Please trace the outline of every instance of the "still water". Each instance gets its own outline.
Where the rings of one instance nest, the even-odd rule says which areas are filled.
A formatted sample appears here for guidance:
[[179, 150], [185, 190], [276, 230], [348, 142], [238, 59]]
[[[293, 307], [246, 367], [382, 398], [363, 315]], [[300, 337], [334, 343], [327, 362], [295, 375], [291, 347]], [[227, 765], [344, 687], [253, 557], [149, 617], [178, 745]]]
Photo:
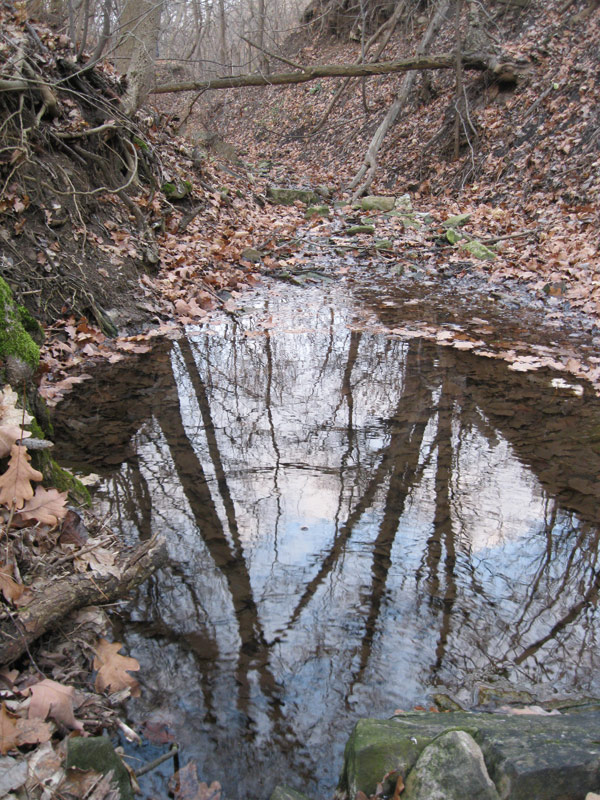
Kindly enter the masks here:
[[130, 705], [132, 719], [170, 725], [182, 750], [182, 763], [194, 758], [203, 781], [220, 780], [227, 798], [266, 798], [276, 783], [285, 782], [318, 798], [330, 795], [340, 769], [343, 745], [357, 717], [388, 715], [427, 702], [433, 692], [446, 692], [470, 706], [477, 684], [502, 681], [542, 696], [600, 694], [598, 588], [600, 407], [586, 387], [553, 386], [551, 372], [513, 373], [503, 363], [425, 342], [386, 334], [365, 321], [365, 301], [358, 307], [341, 293], [289, 287], [253, 300], [241, 315], [196, 328], [135, 361], [99, 372], [57, 410], [57, 438], [71, 463], [84, 465], [103, 476], [96, 497], [110, 524], [130, 543], [160, 531], [168, 543], [169, 565], [143, 587], [122, 613], [118, 638], [141, 663], [142, 697]]

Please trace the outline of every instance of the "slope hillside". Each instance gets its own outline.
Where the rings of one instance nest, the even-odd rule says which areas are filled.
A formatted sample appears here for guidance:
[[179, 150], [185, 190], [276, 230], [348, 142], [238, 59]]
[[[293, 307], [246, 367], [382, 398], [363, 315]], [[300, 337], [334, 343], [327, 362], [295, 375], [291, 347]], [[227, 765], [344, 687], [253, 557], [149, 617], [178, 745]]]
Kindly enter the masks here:
[[[454, 155], [454, 113], [456, 78], [453, 69], [421, 74], [403, 111], [385, 138], [371, 192], [399, 195], [409, 191], [418, 208], [440, 215], [471, 211], [470, 229], [475, 235], [503, 237], [497, 246], [500, 256], [493, 264], [475, 265], [494, 280], [519, 279], [539, 295], [597, 319], [600, 311], [596, 210], [600, 192], [598, 42], [600, 38], [600, 12], [594, 3], [552, 0], [525, 4], [488, 3], [487, 33], [504, 54], [522, 65], [517, 84], [503, 84], [488, 73], [464, 72], [465, 107], [461, 119], [459, 158]], [[187, 124], [188, 137], [208, 128], [234, 145], [245, 160], [261, 164], [274, 183], [325, 183], [335, 186], [341, 197], [351, 198], [347, 186], [360, 166], [369, 143], [402, 81], [402, 75], [390, 75], [354, 80], [335, 107], [328, 109], [341, 81], [331, 78], [295, 86], [227, 90], [203, 94]], [[360, 43], [340, 38], [318, 38], [310, 31], [302, 37], [295, 33], [285, 54], [300, 64], [355, 62], [360, 57]], [[400, 24], [380, 59], [391, 60], [413, 54], [428, 20], [414, 14]], [[430, 52], [448, 52], [454, 44], [454, 19], [448, 19]], [[182, 114], [183, 99], [176, 100]]]

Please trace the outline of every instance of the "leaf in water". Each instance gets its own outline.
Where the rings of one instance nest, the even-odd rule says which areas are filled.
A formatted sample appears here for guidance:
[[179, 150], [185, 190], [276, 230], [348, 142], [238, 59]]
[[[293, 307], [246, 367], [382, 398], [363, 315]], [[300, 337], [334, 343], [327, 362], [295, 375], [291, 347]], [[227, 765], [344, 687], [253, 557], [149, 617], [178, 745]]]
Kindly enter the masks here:
[[44, 524], [55, 526], [59, 520], [63, 519], [67, 512], [66, 504], [67, 500], [67, 492], [60, 492], [54, 488], [48, 490], [38, 485], [35, 491], [34, 497], [27, 501], [19, 513], [22, 518], [26, 520], [36, 520]]
[[130, 675], [128, 671], [138, 671], [141, 667], [136, 659], [124, 656], [118, 653], [122, 646], [119, 642], [111, 643], [101, 637], [95, 650], [96, 654], [93, 665], [98, 672], [95, 683], [96, 690], [100, 692], [107, 690], [114, 692], [121, 689], [130, 688], [132, 696], [140, 696], [139, 684], [134, 677]]
[[3, 702], [0, 711], [0, 752], [3, 756], [17, 747], [18, 738], [17, 733], [17, 717], [9, 713]]
[[191, 762], [175, 773], [169, 782], [169, 787], [174, 794], [175, 800], [220, 800], [221, 792], [221, 784], [217, 781], [213, 781], [210, 786], [205, 783], [198, 780], [197, 773], [197, 767], [195, 762]]
[[31, 459], [25, 447], [14, 444], [11, 449], [11, 456], [7, 471], [0, 478], [0, 502], [10, 508], [14, 502], [15, 509], [20, 509], [26, 500], [30, 499], [34, 494], [31, 481], [41, 481], [43, 477], [42, 473], [32, 468], [28, 463]]
[[74, 718], [73, 703], [75, 691], [73, 687], [64, 685], [49, 679], [45, 679], [30, 687], [31, 698], [28, 715], [30, 719], [35, 718], [44, 720], [49, 716], [69, 728], [76, 730], [83, 730], [83, 724]]

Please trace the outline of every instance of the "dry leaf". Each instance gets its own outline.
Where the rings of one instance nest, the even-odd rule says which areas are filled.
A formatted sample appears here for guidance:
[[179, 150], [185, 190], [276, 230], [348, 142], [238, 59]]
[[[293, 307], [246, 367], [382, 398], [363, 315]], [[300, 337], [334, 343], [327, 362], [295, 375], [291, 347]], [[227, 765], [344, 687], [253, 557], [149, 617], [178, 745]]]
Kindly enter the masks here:
[[22, 518], [26, 520], [36, 520], [42, 523], [54, 526], [66, 515], [67, 511], [66, 505], [68, 493], [59, 491], [55, 489], [46, 489], [38, 485], [35, 491], [34, 497], [27, 501], [19, 513]]
[[20, 428], [24, 425], [28, 424], [33, 420], [32, 416], [22, 409], [17, 407], [18, 397], [17, 393], [13, 391], [10, 385], [5, 385], [0, 393], [0, 425], [5, 426], [16, 426]]
[[0, 427], [0, 458], [6, 457], [10, 452], [12, 447], [17, 441], [31, 436], [31, 432], [23, 430], [19, 425], [3, 424]]
[[9, 713], [3, 702], [0, 711], [0, 752], [3, 756], [17, 747], [18, 739], [16, 727], [17, 721], [17, 717]]
[[83, 730], [83, 724], [75, 719], [73, 709], [73, 703], [75, 691], [73, 687], [63, 685], [50, 679], [45, 679], [30, 688], [31, 698], [28, 714], [29, 718], [37, 718], [44, 720], [49, 716], [71, 729]]
[[17, 722], [16, 728], [17, 734], [17, 744], [20, 746], [26, 744], [39, 744], [50, 740], [53, 731], [52, 726], [48, 723], [36, 718], [29, 719], [21, 718]]
[[123, 571], [117, 566], [115, 566], [116, 555], [105, 548], [97, 547], [88, 552], [76, 557], [74, 563], [77, 570], [83, 572], [91, 570], [101, 575], [113, 575], [119, 579]]
[[43, 477], [42, 473], [32, 468], [28, 463], [31, 459], [25, 447], [14, 444], [11, 449], [11, 456], [7, 471], [0, 478], [0, 502], [10, 508], [14, 502], [16, 510], [22, 508], [24, 502], [32, 497], [34, 493], [30, 481], [41, 481]]
[[129, 671], [138, 671], [141, 667], [136, 659], [124, 656], [118, 653], [122, 646], [120, 642], [112, 643], [105, 639], [101, 638], [96, 648], [96, 654], [93, 665], [98, 672], [95, 683], [96, 690], [100, 692], [107, 690], [114, 692], [121, 689], [130, 688], [132, 696], [139, 696], [140, 692], [139, 685], [135, 678], [129, 674]]
[[0, 589], [7, 601], [13, 603], [19, 600], [25, 591], [24, 585], [17, 583], [10, 574], [8, 566], [0, 566]]

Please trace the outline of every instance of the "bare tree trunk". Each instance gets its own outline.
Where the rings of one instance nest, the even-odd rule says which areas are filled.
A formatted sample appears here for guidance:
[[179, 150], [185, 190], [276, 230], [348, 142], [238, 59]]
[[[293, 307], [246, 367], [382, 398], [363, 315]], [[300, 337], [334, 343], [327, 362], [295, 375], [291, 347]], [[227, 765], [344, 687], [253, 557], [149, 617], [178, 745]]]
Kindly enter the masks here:
[[224, 0], [219, 0], [219, 56], [223, 72], [229, 76], [231, 73], [231, 66], [227, 51], [227, 43], [226, 39], [227, 33], [225, 7]]
[[[123, 111], [130, 116], [139, 108], [146, 98], [153, 82], [153, 69], [157, 52], [158, 40], [160, 32], [160, 22], [163, 0], [127, 0], [122, 17], [123, 37], [118, 49], [118, 57], [126, 62], [127, 88], [123, 101]], [[125, 71], [121, 60], [118, 64], [121, 72]]]
[[460, 153], [460, 134], [461, 112], [460, 113], [463, 87], [462, 60], [462, 43], [461, 38], [460, 25], [462, 6], [462, 0], [456, 0], [455, 40], [456, 42], [456, 84], [455, 107], [454, 140], [454, 159], [458, 160]]
[[[350, 184], [349, 188], [356, 189], [353, 197], [356, 199], [366, 192], [372, 183], [377, 167], [377, 154], [389, 129], [394, 123], [400, 111], [407, 101], [416, 81], [416, 72], [412, 71], [404, 77], [400, 90], [374, 135], [369, 146], [362, 165]], [[428, 50], [431, 43], [439, 31], [447, 15], [450, 5], [450, 0], [443, 0], [433, 16], [425, 33], [417, 49], [416, 58], [422, 58]], [[363, 184], [359, 183], [364, 179]]]

